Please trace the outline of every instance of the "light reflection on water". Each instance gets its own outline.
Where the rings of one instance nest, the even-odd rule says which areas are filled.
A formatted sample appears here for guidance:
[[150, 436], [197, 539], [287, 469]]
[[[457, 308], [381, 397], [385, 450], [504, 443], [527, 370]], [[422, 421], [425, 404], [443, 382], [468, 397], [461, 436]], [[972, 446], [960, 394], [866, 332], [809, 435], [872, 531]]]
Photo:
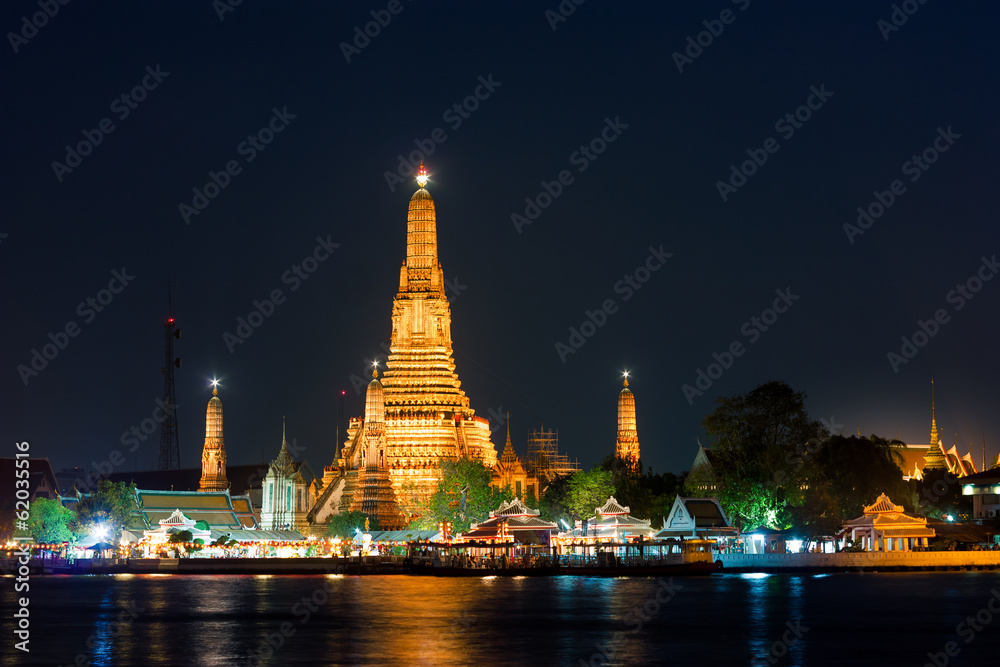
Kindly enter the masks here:
[[[658, 664], [743, 664], [764, 661], [791, 621], [801, 618], [808, 632], [774, 663], [781, 666], [851, 664], [924, 664], [928, 652], [941, 651], [946, 641], [955, 640], [955, 623], [983, 607], [1000, 581], [998, 573], [921, 573], [812, 576], [786, 575], [758, 576], [723, 575], [673, 579], [676, 597], [661, 604], [668, 580], [555, 577], [442, 579], [415, 577], [287, 576], [224, 576], [36, 577], [31, 580], [32, 654], [2, 650], [2, 665], [70, 665], [81, 652], [95, 665], [246, 665], [250, 656], [259, 656], [259, 665], [327, 665]], [[989, 664], [1000, 649], [1000, 628], [987, 628], [951, 664]], [[141, 611], [134, 621], [116, 625], [123, 608], [134, 601]], [[13, 608], [13, 586], [2, 586], [3, 610]], [[12, 637], [9, 615], [4, 613], [2, 631]], [[281, 647], [274, 653], [267, 639]], [[92, 634], [93, 650], [85, 645]]]

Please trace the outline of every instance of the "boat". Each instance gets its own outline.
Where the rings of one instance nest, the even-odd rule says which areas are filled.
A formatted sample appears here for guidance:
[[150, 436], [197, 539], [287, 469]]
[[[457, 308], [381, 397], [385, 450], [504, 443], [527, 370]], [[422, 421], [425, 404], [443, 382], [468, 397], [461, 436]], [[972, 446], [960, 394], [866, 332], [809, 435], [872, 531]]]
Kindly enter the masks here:
[[722, 562], [713, 560], [714, 540], [691, 539], [687, 540], [670, 538], [656, 541], [620, 542], [597, 542], [563, 545], [561, 554], [556, 548], [542, 545], [525, 545], [512, 542], [415, 542], [409, 544], [406, 565], [410, 573], [418, 575], [454, 577], [523, 576], [600, 576], [604, 577], [709, 575], [722, 570]]

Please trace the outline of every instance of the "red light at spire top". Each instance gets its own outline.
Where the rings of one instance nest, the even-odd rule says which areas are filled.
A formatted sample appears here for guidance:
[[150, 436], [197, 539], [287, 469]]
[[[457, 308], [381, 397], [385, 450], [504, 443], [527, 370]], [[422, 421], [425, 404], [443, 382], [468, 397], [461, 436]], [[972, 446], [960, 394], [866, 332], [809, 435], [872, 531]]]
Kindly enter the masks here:
[[418, 169], [416, 179], [420, 187], [423, 188], [426, 184], [428, 180], [428, 176], [427, 171], [422, 162], [421, 163]]

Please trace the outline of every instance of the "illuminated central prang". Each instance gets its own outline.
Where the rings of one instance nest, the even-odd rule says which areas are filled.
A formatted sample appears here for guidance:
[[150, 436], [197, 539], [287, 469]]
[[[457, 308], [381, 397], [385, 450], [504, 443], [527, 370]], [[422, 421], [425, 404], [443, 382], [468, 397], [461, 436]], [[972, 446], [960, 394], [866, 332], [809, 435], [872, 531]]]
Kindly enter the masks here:
[[[407, 214], [406, 256], [400, 270], [399, 288], [393, 303], [390, 352], [381, 384], [384, 392], [384, 456], [375, 464], [387, 469], [401, 509], [408, 520], [417, 511], [419, 504], [433, 494], [440, 479], [442, 461], [471, 456], [491, 468], [497, 463], [497, 452], [492, 442], [488, 421], [476, 415], [463, 391], [455, 369], [450, 331], [451, 316], [442, 270], [437, 255], [435, 206], [431, 195], [423, 186], [427, 181], [427, 171], [422, 165], [416, 178], [420, 188], [411, 197]], [[358, 469], [372, 465], [372, 453], [363, 448], [365, 428], [364, 421], [353, 419], [350, 426], [344, 455], [347, 468]]]

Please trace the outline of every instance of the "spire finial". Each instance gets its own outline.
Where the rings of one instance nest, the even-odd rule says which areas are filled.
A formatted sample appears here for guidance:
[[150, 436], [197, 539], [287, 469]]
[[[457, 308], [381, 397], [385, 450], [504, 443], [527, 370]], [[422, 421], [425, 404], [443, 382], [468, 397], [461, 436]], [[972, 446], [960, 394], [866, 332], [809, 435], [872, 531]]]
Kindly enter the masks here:
[[378, 374], [378, 362], [376, 359], [373, 363], [372, 377], [377, 380]]
[[416, 179], [418, 184], [420, 188], [424, 188], [428, 180], [428, 176], [427, 171], [422, 161], [418, 169]]
[[217, 396], [218, 394], [217, 385], [218, 387], [219, 382], [218, 380], [213, 378], [214, 379], [210, 382], [213, 388], [213, 396]]
[[286, 438], [285, 431], [286, 433], [285, 424], [285, 417], [283, 414], [282, 437], [282, 441], [283, 447], [286, 443]]
[[508, 446], [509, 448], [511, 442], [510, 437], [510, 422], [509, 411], [506, 412], [507, 422], [507, 433], [506, 446]]
[[624, 383], [623, 381], [624, 387], [628, 387], [629, 385], [628, 381], [629, 371], [625, 370], [623, 373]]

